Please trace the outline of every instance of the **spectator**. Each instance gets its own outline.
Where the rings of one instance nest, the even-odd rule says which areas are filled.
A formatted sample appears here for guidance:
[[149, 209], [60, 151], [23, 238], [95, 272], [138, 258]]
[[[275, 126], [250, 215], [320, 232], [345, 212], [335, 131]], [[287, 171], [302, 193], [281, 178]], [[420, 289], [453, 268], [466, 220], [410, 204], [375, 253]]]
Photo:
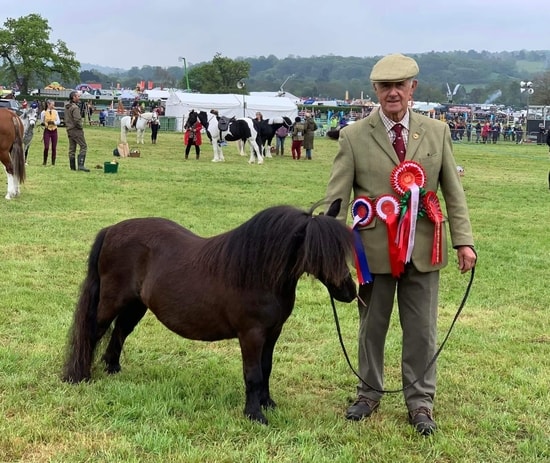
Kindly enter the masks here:
[[284, 154], [284, 146], [285, 140], [288, 135], [288, 128], [283, 124], [282, 126], [277, 129], [275, 133], [276, 139], [276, 155], [280, 155], [283, 156]]
[[158, 108], [156, 108], [152, 111], [157, 114], [157, 117], [152, 120], [151, 120], [150, 124], [151, 130], [151, 138], [152, 144], [156, 144], [157, 140], [158, 132], [160, 127], [160, 123], [159, 116]]
[[515, 133], [515, 143], [518, 144], [522, 144], [523, 142], [523, 128], [521, 124], [522, 123], [517, 122], [514, 129]]
[[480, 143], [482, 128], [482, 127], [479, 121], [478, 121], [475, 126], [475, 130], [476, 138], [475, 142], [478, 143]]
[[500, 123], [495, 123], [497, 124], [494, 124], [491, 131], [492, 137], [492, 143], [495, 144], [496, 144], [499, 138], [501, 130], [501, 126]]
[[108, 112], [107, 109], [103, 109], [99, 114], [99, 123], [101, 126], [105, 126], [106, 124], [106, 120]]
[[305, 128], [304, 124], [299, 116], [295, 117], [295, 122], [292, 127], [292, 144], [291, 148], [292, 158], [295, 160], [300, 160], [301, 156], [301, 150], [304, 137], [304, 132]]
[[81, 110], [79, 105], [80, 101], [80, 92], [76, 91], [72, 91], [69, 96], [69, 101], [65, 106], [65, 122], [67, 134], [69, 141], [69, 154], [70, 170], [77, 170], [75, 159], [77, 144], [80, 149], [78, 157], [78, 171], [90, 172], [85, 166], [85, 162], [87, 150], [87, 144], [84, 135]]
[[41, 112], [40, 117], [41, 123], [44, 127], [43, 140], [44, 147], [43, 154], [43, 166], [47, 166], [49, 147], [51, 143], [51, 165], [54, 166], [56, 161], [56, 154], [58, 138], [58, 132], [57, 128], [60, 123], [60, 117], [54, 106], [54, 101], [49, 98], [46, 102], [46, 108]]
[[482, 143], [485, 144], [488, 142], [489, 137], [491, 130], [491, 126], [490, 122], [487, 121], [483, 126], [481, 130]]
[[312, 160], [312, 151], [314, 147], [314, 134], [317, 129], [317, 125], [311, 113], [312, 112], [307, 111], [305, 115], [304, 129], [303, 142], [303, 147], [306, 153], [306, 160]]
[[544, 144], [545, 136], [545, 128], [544, 123], [539, 123], [539, 129], [537, 139], [537, 144], [541, 145]]
[[202, 143], [201, 133], [202, 125], [197, 117], [196, 121], [191, 125], [186, 124], [186, 128], [184, 136], [184, 144], [186, 145], [185, 154], [185, 158], [187, 161], [191, 146], [195, 146], [196, 160], [199, 160], [200, 156], [200, 147]]

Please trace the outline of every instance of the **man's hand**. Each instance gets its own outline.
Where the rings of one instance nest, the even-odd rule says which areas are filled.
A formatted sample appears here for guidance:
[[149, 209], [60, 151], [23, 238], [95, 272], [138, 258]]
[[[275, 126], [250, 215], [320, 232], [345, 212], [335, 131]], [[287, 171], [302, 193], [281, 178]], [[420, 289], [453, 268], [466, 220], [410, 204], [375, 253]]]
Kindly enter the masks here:
[[461, 273], [465, 273], [471, 270], [476, 264], [477, 256], [474, 250], [469, 246], [461, 246], [457, 248], [458, 267]]

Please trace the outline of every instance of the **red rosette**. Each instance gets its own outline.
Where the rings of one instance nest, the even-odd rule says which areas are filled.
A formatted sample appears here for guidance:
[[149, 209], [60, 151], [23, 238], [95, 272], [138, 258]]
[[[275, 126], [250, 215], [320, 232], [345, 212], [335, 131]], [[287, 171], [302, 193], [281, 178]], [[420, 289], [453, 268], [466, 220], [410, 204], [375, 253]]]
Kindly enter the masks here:
[[413, 161], [404, 161], [393, 169], [390, 179], [394, 191], [400, 195], [404, 195], [409, 190], [411, 186], [415, 184], [420, 188], [425, 187], [426, 177], [423, 167], [420, 164]]
[[400, 202], [398, 198], [393, 195], [383, 195], [377, 198], [375, 205], [376, 214], [383, 222], [387, 223], [390, 216], [393, 215], [399, 216], [400, 212]]
[[427, 215], [430, 220], [434, 223], [441, 223], [443, 220], [443, 215], [439, 201], [438, 197], [434, 191], [427, 191], [423, 198], [423, 205]]
[[432, 265], [436, 265], [442, 263], [442, 229], [443, 215], [438, 197], [434, 191], [427, 191], [423, 198], [423, 206], [427, 216], [434, 224], [434, 232], [432, 250]]
[[398, 198], [389, 194], [378, 197], [375, 203], [376, 215], [385, 223], [387, 228], [388, 246], [390, 264], [392, 276], [399, 277], [404, 269], [404, 265], [399, 260], [399, 250], [397, 246], [398, 219], [400, 215], [400, 202]]
[[351, 213], [353, 220], [353, 228], [360, 227], [365, 227], [371, 223], [374, 217], [374, 207], [372, 201], [367, 197], [363, 196], [359, 196], [353, 201], [351, 208]]

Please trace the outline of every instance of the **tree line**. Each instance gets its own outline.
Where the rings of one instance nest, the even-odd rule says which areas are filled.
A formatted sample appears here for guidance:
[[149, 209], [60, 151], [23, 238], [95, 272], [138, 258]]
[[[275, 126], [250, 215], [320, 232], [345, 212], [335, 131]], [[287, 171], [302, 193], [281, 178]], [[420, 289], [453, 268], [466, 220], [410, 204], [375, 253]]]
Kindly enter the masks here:
[[[17, 85], [23, 94], [28, 94], [30, 89], [43, 87], [52, 81], [59, 81], [70, 89], [80, 83], [100, 83], [105, 88], [121, 87], [134, 88], [138, 82], [153, 82], [155, 86], [167, 88], [186, 88], [188, 79], [191, 90], [206, 93], [244, 93], [252, 91], [286, 91], [301, 97], [320, 99], [375, 99], [369, 79], [370, 70], [379, 57], [345, 57], [332, 55], [305, 57], [291, 55], [283, 59], [275, 56], [230, 59], [218, 53], [208, 62], [187, 65], [187, 77], [182, 66], [161, 67], [155, 66], [132, 67], [128, 70], [113, 70], [108, 68], [81, 70], [80, 62], [63, 41], [49, 42], [50, 28], [46, 19], [35, 13], [16, 19], [7, 19], [0, 31], [0, 83]], [[414, 98], [419, 101], [462, 104], [481, 103], [502, 104], [518, 108], [526, 106], [528, 98], [531, 105], [550, 105], [550, 50], [497, 52], [468, 51], [432, 52], [412, 55], [420, 66], [419, 85]], [[534, 93], [521, 92], [520, 81], [532, 81]], [[246, 85], [237, 89], [237, 81]]]

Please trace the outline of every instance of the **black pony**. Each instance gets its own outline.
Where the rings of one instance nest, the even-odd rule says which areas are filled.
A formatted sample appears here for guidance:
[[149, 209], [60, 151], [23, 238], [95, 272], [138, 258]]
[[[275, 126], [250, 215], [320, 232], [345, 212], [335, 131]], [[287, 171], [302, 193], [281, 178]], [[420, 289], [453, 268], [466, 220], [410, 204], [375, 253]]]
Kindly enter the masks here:
[[270, 156], [271, 146], [276, 131], [282, 126], [285, 126], [289, 130], [293, 122], [289, 117], [285, 116], [283, 117], [275, 117], [275, 118], [258, 121], [254, 118], [254, 123], [258, 132], [258, 144], [264, 156]]
[[113, 322], [114, 327], [103, 358], [108, 374], [121, 371], [120, 358], [125, 340], [149, 309], [169, 329], [185, 338], [207, 341], [238, 338], [241, 348], [246, 396], [245, 416], [267, 425], [267, 420], [261, 409], [275, 407], [269, 387], [274, 348], [285, 322], [293, 311], [297, 283], [302, 274], [307, 273], [317, 277], [337, 300], [349, 302], [356, 298], [356, 286], [347, 267], [353, 252], [353, 237], [347, 226], [335, 219], [340, 209], [341, 200], [334, 201], [326, 214], [313, 216], [313, 208], [306, 212], [290, 206], [277, 206], [266, 209], [231, 231], [209, 238], [200, 237], [174, 222], [160, 218], [141, 218], [127, 220], [103, 229], [98, 233], [89, 255], [87, 272], [76, 308], [64, 371], [64, 380], [75, 383], [90, 379], [96, 346]]

